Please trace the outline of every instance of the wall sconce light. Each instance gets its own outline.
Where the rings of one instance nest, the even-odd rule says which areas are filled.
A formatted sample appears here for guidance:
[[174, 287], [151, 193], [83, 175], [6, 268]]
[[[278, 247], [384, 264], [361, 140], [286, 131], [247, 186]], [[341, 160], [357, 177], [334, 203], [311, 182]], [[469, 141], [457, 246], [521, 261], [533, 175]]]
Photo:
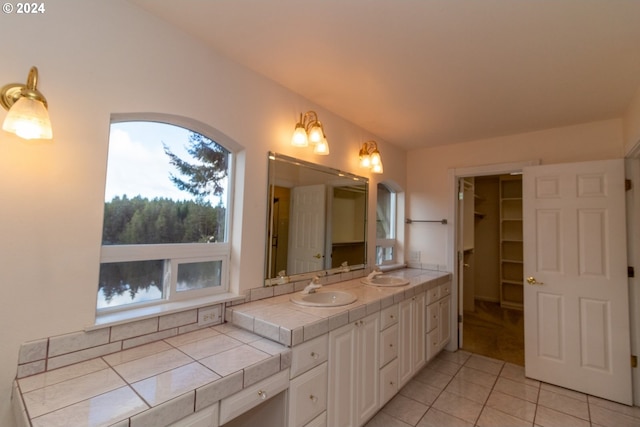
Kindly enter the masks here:
[[291, 144], [296, 147], [307, 147], [310, 143], [313, 145], [315, 154], [324, 155], [329, 155], [329, 146], [321, 122], [318, 120], [317, 113], [313, 111], [309, 111], [303, 114], [300, 114], [300, 119], [296, 124], [292, 138]]
[[2, 129], [15, 134], [24, 139], [52, 139], [52, 129], [47, 107], [47, 102], [44, 96], [37, 89], [38, 72], [36, 67], [32, 67], [29, 73], [26, 85], [18, 83], [8, 84], [4, 86], [0, 89], [0, 103], [8, 112], [3, 124]]
[[383, 166], [379, 150], [375, 141], [366, 141], [362, 146], [359, 152], [359, 158], [360, 166], [368, 168], [374, 173], [383, 173]]

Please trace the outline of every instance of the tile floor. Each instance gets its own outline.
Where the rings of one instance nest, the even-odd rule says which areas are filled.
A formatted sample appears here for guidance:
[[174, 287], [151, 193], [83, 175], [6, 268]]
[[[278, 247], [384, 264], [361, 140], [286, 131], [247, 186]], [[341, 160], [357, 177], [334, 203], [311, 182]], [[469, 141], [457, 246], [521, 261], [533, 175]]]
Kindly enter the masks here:
[[524, 378], [524, 367], [464, 351], [452, 352], [442, 352], [420, 372], [389, 402], [367, 423], [365, 427], [405, 427], [409, 426], [426, 427], [517, 427], [521, 426], [540, 427], [623, 427], [640, 426], [640, 407], [630, 407], [555, 386]]

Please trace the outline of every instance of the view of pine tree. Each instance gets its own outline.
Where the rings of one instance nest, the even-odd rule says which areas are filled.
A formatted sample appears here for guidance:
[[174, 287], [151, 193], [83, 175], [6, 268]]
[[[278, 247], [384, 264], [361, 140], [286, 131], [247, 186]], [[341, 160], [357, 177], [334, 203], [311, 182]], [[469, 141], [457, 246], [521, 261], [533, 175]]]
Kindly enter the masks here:
[[190, 163], [180, 158], [176, 155], [164, 144], [164, 150], [170, 159], [170, 164], [176, 167], [180, 174], [187, 177], [187, 181], [171, 173], [171, 180], [179, 189], [184, 190], [193, 195], [200, 200], [209, 195], [219, 196], [223, 194], [224, 187], [220, 182], [227, 177], [229, 153], [226, 149], [213, 141], [198, 133], [191, 132], [189, 136], [189, 143], [188, 152], [199, 164]]
[[122, 244], [145, 244], [213, 242], [220, 241], [224, 238], [224, 228], [225, 208], [221, 206], [212, 207], [209, 203], [190, 201], [177, 201], [163, 198], [149, 199], [138, 196], [130, 199], [125, 196], [113, 198], [110, 202], [105, 203], [104, 227], [103, 232], [103, 245]]

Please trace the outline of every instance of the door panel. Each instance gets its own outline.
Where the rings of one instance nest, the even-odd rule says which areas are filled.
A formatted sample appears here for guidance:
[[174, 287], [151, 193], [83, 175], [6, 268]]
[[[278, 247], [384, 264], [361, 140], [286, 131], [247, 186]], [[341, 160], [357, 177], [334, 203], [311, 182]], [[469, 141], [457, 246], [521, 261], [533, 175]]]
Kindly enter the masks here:
[[631, 381], [627, 277], [626, 272], [626, 240], [624, 194], [624, 160], [602, 161], [529, 167], [524, 169], [524, 266], [525, 278], [530, 278], [525, 285], [525, 368], [527, 376], [564, 387], [627, 404], [631, 404]]
[[326, 194], [325, 185], [313, 185], [294, 187], [291, 192], [291, 206], [288, 260], [287, 274], [297, 274], [324, 269], [324, 257]]

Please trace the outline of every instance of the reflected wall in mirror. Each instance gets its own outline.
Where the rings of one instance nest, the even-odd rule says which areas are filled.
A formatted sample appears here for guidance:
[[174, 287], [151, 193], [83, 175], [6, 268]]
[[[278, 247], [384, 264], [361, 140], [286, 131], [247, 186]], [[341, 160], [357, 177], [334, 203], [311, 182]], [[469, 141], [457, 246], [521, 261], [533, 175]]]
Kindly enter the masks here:
[[281, 277], [280, 283], [285, 283], [307, 273], [317, 272], [322, 275], [346, 271], [345, 265], [351, 270], [364, 268], [366, 261], [366, 236], [368, 185], [367, 178], [275, 153], [269, 153], [267, 236], [265, 271], [266, 284], [279, 284], [278, 280], [269, 280]]

